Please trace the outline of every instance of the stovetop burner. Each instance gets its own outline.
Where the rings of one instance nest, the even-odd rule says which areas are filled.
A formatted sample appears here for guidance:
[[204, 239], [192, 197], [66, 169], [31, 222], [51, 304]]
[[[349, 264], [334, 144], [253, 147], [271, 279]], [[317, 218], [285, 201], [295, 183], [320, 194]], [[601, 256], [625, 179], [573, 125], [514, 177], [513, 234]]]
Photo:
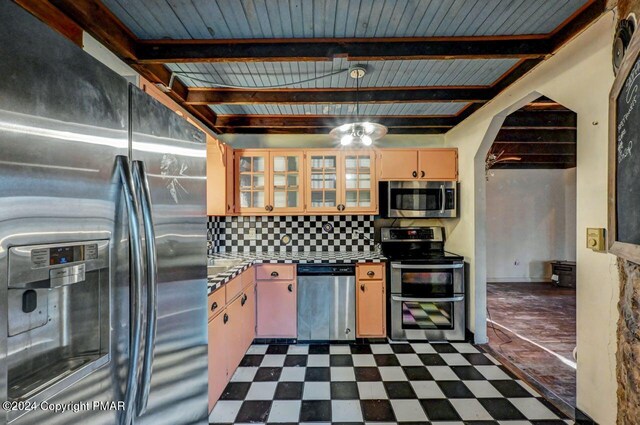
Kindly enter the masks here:
[[398, 260], [404, 263], [414, 262], [414, 263], [463, 261], [464, 257], [444, 250], [444, 241], [445, 239], [444, 228], [440, 226], [431, 226], [433, 227], [389, 228], [381, 228], [381, 239], [382, 251], [385, 256], [392, 260]]
[[465, 257], [445, 251], [438, 252], [434, 251], [425, 252], [421, 251], [402, 251], [400, 252], [393, 252], [387, 253], [383, 252], [385, 256], [391, 260], [400, 260], [407, 263], [416, 263], [428, 261], [440, 261], [444, 260], [457, 261], [463, 261]]

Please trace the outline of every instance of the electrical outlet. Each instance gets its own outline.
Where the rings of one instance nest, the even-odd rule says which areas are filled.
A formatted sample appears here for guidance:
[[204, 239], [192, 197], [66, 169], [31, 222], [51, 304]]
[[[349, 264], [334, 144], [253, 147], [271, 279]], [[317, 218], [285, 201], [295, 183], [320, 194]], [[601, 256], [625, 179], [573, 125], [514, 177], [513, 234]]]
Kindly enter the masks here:
[[514, 264], [514, 266], [518, 266], [520, 265], [520, 261], [517, 259], [515, 259]]
[[250, 240], [255, 240], [257, 239], [256, 228], [249, 228], [247, 234], [247, 239]]

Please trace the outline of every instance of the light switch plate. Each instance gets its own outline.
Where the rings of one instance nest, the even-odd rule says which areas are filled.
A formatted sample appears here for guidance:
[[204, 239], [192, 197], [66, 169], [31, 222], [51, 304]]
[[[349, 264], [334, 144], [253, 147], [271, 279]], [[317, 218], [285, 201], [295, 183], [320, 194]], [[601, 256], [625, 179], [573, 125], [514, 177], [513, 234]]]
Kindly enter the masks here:
[[605, 228], [587, 228], [586, 246], [587, 248], [597, 252], [606, 252], [605, 233]]

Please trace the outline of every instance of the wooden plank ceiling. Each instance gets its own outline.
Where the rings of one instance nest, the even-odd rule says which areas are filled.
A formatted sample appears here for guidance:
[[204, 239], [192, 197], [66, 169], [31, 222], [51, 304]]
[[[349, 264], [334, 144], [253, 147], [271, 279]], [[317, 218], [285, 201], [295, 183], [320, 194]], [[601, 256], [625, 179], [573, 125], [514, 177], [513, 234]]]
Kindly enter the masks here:
[[360, 117], [387, 125], [391, 134], [434, 134], [448, 131], [566, 43], [605, 11], [606, 0], [491, 0], [485, 1], [443, 0], [102, 0], [13, 0], [61, 32], [69, 32], [69, 20], [92, 35], [148, 79], [168, 90], [169, 96], [218, 133], [328, 133], [332, 127], [355, 120], [356, 84], [345, 72], [351, 65], [363, 64], [368, 72], [359, 82]]
[[546, 97], [542, 97], [506, 117], [504, 122], [489, 152], [503, 159], [493, 165], [490, 169], [562, 169], [576, 167], [577, 114], [558, 103]]

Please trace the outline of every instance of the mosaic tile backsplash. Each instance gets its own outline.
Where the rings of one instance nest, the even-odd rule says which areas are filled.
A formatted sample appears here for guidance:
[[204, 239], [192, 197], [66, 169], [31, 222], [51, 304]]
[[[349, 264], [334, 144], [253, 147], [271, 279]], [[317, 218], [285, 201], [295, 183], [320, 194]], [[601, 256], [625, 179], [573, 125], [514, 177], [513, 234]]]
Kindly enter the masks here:
[[210, 217], [208, 224], [209, 253], [229, 252], [278, 251], [298, 252], [303, 251], [365, 251], [374, 249], [374, 215], [348, 215], [346, 216], [257, 216], [235, 217]]

